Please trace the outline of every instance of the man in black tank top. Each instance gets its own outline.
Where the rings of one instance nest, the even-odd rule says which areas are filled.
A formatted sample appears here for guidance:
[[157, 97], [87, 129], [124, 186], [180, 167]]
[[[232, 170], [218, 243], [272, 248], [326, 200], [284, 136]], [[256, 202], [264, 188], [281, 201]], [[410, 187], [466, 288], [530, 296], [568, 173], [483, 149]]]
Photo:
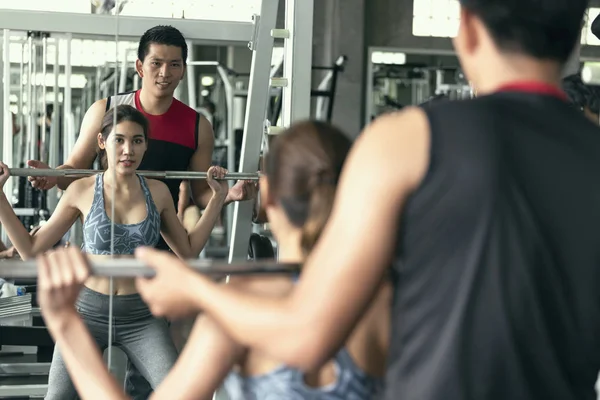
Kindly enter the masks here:
[[[560, 88], [561, 70], [579, 38], [587, 0], [461, 0], [461, 22], [454, 44], [464, 70], [479, 96], [473, 100], [435, 102], [425, 109], [411, 108], [375, 120], [357, 141], [343, 172], [332, 215], [290, 298], [266, 299], [225, 289], [200, 276], [194, 278], [194, 291], [181, 296], [188, 305], [192, 300], [234, 338], [288, 364], [309, 370], [324, 363], [344, 342], [392, 265], [396, 293], [392, 313], [392, 327], [385, 400], [469, 400], [596, 399], [594, 387], [600, 367], [600, 190], [600, 129], [569, 103]], [[167, 303], [158, 298], [149, 300], [158, 309], [174, 313], [172, 299]], [[165, 262], [150, 251], [141, 257], [149, 263]]]

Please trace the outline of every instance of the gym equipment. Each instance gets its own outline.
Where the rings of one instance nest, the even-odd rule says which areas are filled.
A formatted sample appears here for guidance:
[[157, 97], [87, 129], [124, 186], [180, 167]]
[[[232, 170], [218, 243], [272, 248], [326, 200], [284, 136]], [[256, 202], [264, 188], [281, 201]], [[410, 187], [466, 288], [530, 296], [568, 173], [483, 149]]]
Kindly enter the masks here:
[[[254, 262], [236, 262], [231, 264], [220, 262], [214, 262], [210, 260], [195, 260], [185, 261], [190, 267], [200, 273], [212, 276], [241, 275], [289, 274], [297, 274], [300, 270], [300, 265], [272, 262], [262, 262], [258, 263]], [[130, 259], [116, 259], [90, 262], [92, 274], [96, 276], [113, 277], [152, 277], [154, 274], [154, 270], [138, 260], [129, 258]], [[0, 275], [6, 279], [19, 278], [33, 278], [37, 277], [37, 265], [36, 261], [19, 261], [7, 260], [0, 263]]]
[[250, 238], [249, 245], [249, 260], [271, 260], [275, 258], [275, 253], [272, 242], [267, 236], [258, 234], [259, 233], [253, 233]]
[[[66, 169], [62, 170], [56, 169], [44, 169], [22, 168], [12, 168], [8, 170], [12, 176], [23, 176], [42, 177], [46, 176], [65, 177], [83, 177], [98, 174], [105, 171], [99, 170], [73, 169]], [[203, 172], [183, 171], [135, 171], [140, 175], [148, 178], [169, 179], [182, 179], [186, 180], [201, 179], [206, 179], [207, 173]], [[222, 180], [258, 180], [258, 173], [237, 173], [233, 172], [226, 175]]]

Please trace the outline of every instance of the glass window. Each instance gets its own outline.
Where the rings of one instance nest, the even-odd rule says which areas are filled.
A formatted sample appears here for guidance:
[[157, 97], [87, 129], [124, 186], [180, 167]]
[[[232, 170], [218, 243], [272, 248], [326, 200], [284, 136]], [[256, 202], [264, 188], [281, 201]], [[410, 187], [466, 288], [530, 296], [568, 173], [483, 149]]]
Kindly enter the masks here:
[[42, 11], [59, 12], [84, 13], [91, 13], [92, 6], [90, 0], [61, 0], [57, 1], [39, 0], [21, 0], [17, 1], [11, 0], [0, 0], [0, 8], [16, 10]]
[[600, 40], [596, 36], [592, 34], [591, 30], [591, 26], [594, 20], [600, 13], [600, 8], [593, 7], [588, 9], [588, 14], [586, 19], [582, 30], [581, 43], [585, 45], [592, 45], [596, 46], [600, 45]]
[[[452, 37], [456, 35], [458, 28], [460, 19], [459, 12], [460, 8], [458, 0], [413, 0], [413, 35], [424, 37]], [[600, 45], [600, 41], [591, 31], [591, 25], [594, 20], [600, 13], [600, 8], [592, 7], [588, 9], [588, 14], [582, 30], [581, 43], [587, 45]]]
[[456, 35], [459, 24], [459, 4], [458, 0], [414, 0], [413, 5], [413, 35], [425, 37], [452, 37]]

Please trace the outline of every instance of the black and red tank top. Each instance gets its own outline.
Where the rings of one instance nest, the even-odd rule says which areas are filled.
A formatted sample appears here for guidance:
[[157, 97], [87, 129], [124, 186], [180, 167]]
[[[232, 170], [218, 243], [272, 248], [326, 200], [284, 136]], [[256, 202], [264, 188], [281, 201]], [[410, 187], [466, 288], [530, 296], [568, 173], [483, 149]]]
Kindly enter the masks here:
[[[106, 111], [117, 105], [125, 104], [135, 107], [148, 119], [150, 128], [148, 148], [139, 167], [140, 170], [166, 171], [187, 171], [192, 157], [198, 146], [198, 126], [201, 114], [175, 98], [166, 113], [159, 115], [152, 115], [145, 112], [140, 102], [140, 90], [108, 97]], [[171, 193], [176, 209], [178, 203], [180, 180], [174, 179], [164, 180]]]
[[392, 336], [386, 383], [386, 400], [535, 400], [539, 399], [596, 400], [595, 385], [600, 367], [600, 188], [597, 181], [600, 168], [600, 129], [565, 101], [565, 95], [555, 87], [529, 82], [510, 85], [495, 93], [468, 100], [433, 103], [425, 110], [430, 126], [430, 162], [427, 174], [420, 186], [408, 199], [400, 216], [395, 263], [395, 298], [392, 314]]

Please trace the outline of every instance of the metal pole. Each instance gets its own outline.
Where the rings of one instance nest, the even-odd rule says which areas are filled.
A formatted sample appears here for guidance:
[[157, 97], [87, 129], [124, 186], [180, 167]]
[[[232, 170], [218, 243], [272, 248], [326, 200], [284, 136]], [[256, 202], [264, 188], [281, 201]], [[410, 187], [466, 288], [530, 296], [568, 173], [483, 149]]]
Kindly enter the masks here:
[[[60, 119], [59, 96], [59, 75], [60, 71], [59, 56], [59, 39], [55, 39], [55, 49], [54, 66], [53, 70], [54, 74], [54, 88], [53, 86], [54, 96], [53, 103], [54, 105], [51, 122], [51, 128], [49, 142], [49, 160], [48, 160], [50, 167], [54, 168], [59, 165], [59, 146], [60, 128], [59, 123]], [[58, 204], [58, 189], [56, 186], [48, 191], [48, 209], [53, 212]]]
[[286, 0], [285, 7], [286, 28], [290, 33], [290, 38], [285, 40], [284, 48], [285, 52], [284, 61], [284, 76], [288, 83], [283, 89], [282, 121], [286, 128], [294, 121], [310, 118], [310, 110], [311, 74], [313, 17], [314, 7], [314, 0]]
[[47, 111], [46, 113], [47, 105], [46, 95], [47, 93], [46, 81], [47, 73], [47, 36], [42, 37], [42, 114], [43, 116], [41, 130], [40, 160], [45, 163], [48, 162], [46, 142], [46, 127]]
[[196, 110], [198, 105], [197, 106], [197, 102], [196, 87], [197, 89], [196, 80], [196, 74], [194, 59], [194, 52], [193, 43], [188, 41], [188, 60], [191, 60], [193, 62], [188, 63], [187, 70], [188, 95], [188, 106]]
[[76, 135], [71, 129], [70, 119], [72, 103], [70, 79], [71, 81], [71, 44], [72, 34], [68, 33], [66, 39], [66, 53], [65, 76], [65, 83], [63, 101], [63, 135], [64, 139], [63, 150], [63, 162], [65, 161], [70, 153], [73, 139], [75, 139], [70, 137]]
[[[119, 79], [119, 85], [118, 92], [123, 94], [126, 90], [127, 75], [128, 65], [128, 52], [129, 51], [125, 50], [123, 51], [122, 52], [123, 56], [123, 60], [121, 65], [121, 69]], [[118, 60], [117, 58], [117, 62], [118, 64]]]
[[[12, 165], [13, 151], [12, 140], [13, 140], [12, 129], [12, 117], [10, 109], [10, 32], [7, 28], [3, 30], [2, 55], [3, 60], [2, 73], [2, 83], [3, 89], [2, 102], [2, 108], [0, 111], [0, 116], [3, 122], [2, 143], [2, 150], [4, 161], [7, 165]], [[4, 192], [8, 199], [12, 199], [12, 183], [7, 182], [4, 186]], [[7, 239], [6, 232], [3, 228], [0, 236], [4, 244]]]
[[27, 155], [27, 159], [33, 159], [32, 154], [34, 140], [35, 118], [33, 111], [33, 79], [34, 81], [33, 72], [33, 65], [34, 61], [33, 52], [33, 38], [30, 33], [28, 40], [28, 51], [29, 57], [28, 61], [27, 98], [28, 120], [27, 133], [28, 131], [25, 153]]
[[24, 154], [23, 150], [25, 142], [24, 138], [25, 134], [24, 125], [24, 79], [25, 69], [24, 65], [25, 53], [25, 43], [21, 43], [21, 57], [20, 68], [19, 91], [19, 124], [20, 130], [18, 136], [18, 141], [17, 156], [15, 162], [15, 167], [20, 167], [23, 162]]
[[[230, 171], [234, 171], [236, 166], [235, 153], [236, 148], [235, 137], [235, 131], [233, 128], [233, 115], [234, 91], [228, 76], [225, 70], [221, 65], [217, 64], [217, 71], [220, 76], [224, 86], [226, 105], [226, 113], [227, 117], [226, 126], [227, 140], [226, 138], [227, 152], [227, 169]], [[226, 231], [226, 237], [228, 243], [231, 239], [231, 235], [233, 222], [233, 207], [226, 207], [227, 224], [228, 228]], [[233, 185], [233, 181], [229, 183], [230, 189]]]
[[373, 80], [374, 68], [372, 60], [373, 49], [369, 47], [367, 57], [366, 83], [365, 94], [366, 92], [365, 107], [365, 111], [363, 125], [365, 126], [369, 124], [374, 113], [373, 106]]
[[38, 106], [39, 102], [37, 94], [38, 90], [38, 84], [37, 78], [39, 57], [38, 56], [38, 47], [34, 39], [33, 44], [33, 58], [32, 56], [33, 63], [32, 92], [31, 107], [31, 111], [32, 117], [34, 122], [32, 126], [33, 130], [32, 142], [32, 146], [30, 150], [31, 158], [35, 160], [39, 160], [39, 144], [37, 138], [38, 116]]
[[[257, 262], [241, 262], [232, 264], [226, 263], [216, 263], [210, 260], [192, 259], [194, 260], [186, 260], [187, 264], [198, 273], [214, 276], [239, 275], [299, 274], [301, 265], [278, 263], [273, 261]], [[115, 277], [154, 277], [154, 270], [138, 260], [121, 258], [90, 262], [91, 273], [96, 276]], [[4, 278], [37, 278], [37, 261], [22, 261], [8, 260], [0, 262], [0, 275]]]
[[[22, 168], [12, 168], [8, 170], [12, 176], [46, 176], [69, 177], [83, 177], [105, 172], [100, 170], [74, 169], [44, 169]], [[152, 178], [167, 179], [206, 179], [207, 172], [185, 171], [152, 171], [140, 170], [135, 172], [139, 175]], [[222, 180], [259, 180], [258, 173], [237, 173], [233, 172], [226, 175]]]
[[94, 98], [93, 100], [94, 102], [100, 99], [101, 99], [100, 87], [101, 85], [101, 71], [100, 67], [96, 67], [96, 83], [94, 89]]

